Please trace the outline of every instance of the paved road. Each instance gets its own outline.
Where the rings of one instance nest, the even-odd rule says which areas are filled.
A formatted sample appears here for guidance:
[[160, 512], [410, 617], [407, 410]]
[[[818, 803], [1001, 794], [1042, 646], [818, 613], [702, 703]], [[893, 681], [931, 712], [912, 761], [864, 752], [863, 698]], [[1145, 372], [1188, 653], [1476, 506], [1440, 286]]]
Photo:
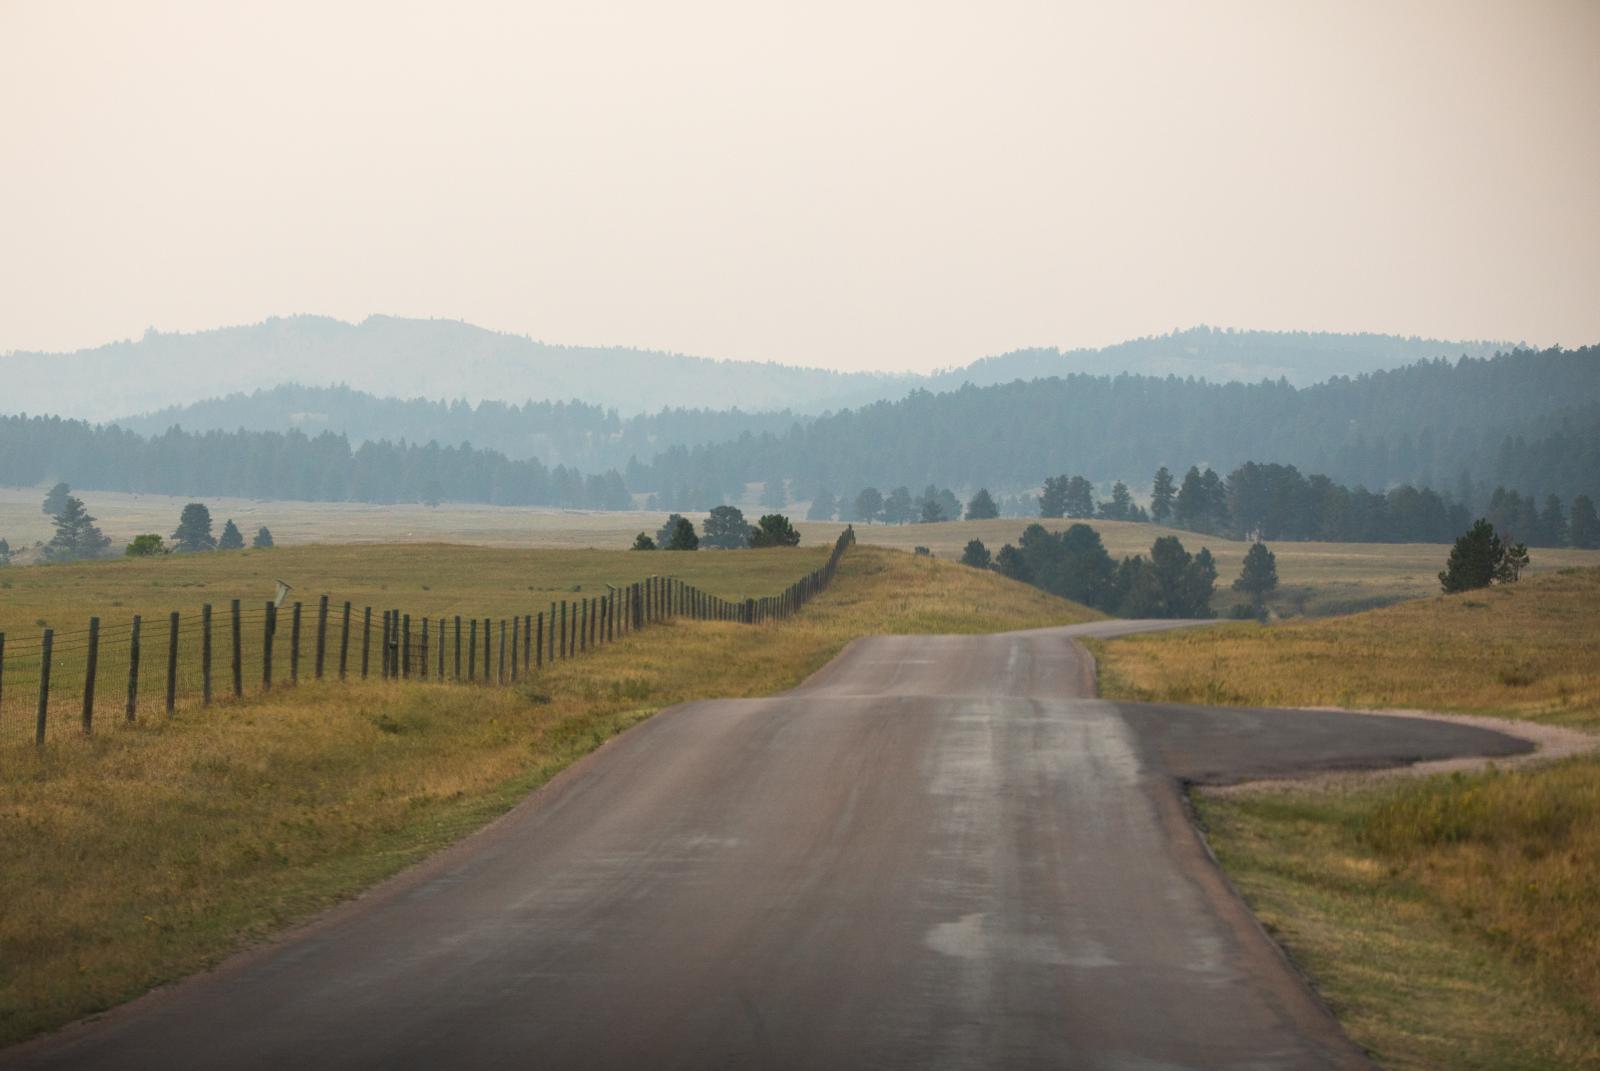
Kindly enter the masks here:
[[1121, 623], [983, 637], [881, 638], [857, 642], [801, 689], [776, 699], [691, 703], [653, 718], [579, 764], [498, 824], [277, 945], [9, 1056], [27, 1066], [90, 1068], [677, 1068], [1034, 1067], [1108, 1069], [1365, 1067], [1364, 1062], [1222, 882], [1187, 820], [1176, 778], [1207, 780], [1525, 749], [1525, 744], [1481, 729], [1401, 718], [1114, 704], [1093, 699], [1091, 664], [1070, 636], [1131, 628]]

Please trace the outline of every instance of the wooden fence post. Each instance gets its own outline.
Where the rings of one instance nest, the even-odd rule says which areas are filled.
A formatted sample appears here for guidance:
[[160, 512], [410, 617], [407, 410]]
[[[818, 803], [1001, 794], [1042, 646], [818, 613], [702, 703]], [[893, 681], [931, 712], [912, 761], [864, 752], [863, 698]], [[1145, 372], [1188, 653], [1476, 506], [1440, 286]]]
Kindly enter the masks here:
[[536, 616], [535, 625], [536, 633], [535, 652], [535, 666], [536, 670], [542, 670], [544, 661], [545, 616], [543, 612], [539, 612]]
[[263, 692], [270, 691], [272, 683], [272, 655], [273, 643], [276, 621], [276, 607], [270, 600], [266, 604], [263, 625], [262, 651], [263, 655], [262, 670], [262, 686]]
[[410, 615], [405, 613], [402, 620], [400, 661], [401, 675], [402, 679], [410, 679], [410, 634], [411, 630]]
[[507, 636], [505, 619], [501, 619], [499, 623], [499, 644], [498, 667], [496, 678], [496, 683], [504, 685], [507, 677], [506, 652]]
[[469, 642], [467, 663], [467, 678], [469, 682], [475, 680], [477, 659], [476, 655], [478, 623], [474, 616], [469, 622]]
[[339, 661], [339, 676], [340, 680], [346, 679], [347, 663], [350, 635], [352, 604], [347, 599], [343, 604], [343, 614]]
[[172, 716], [175, 710], [176, 698], [180, 615], [178, 611], [172, 611], [169, 618], [169, 634], [166, 681], [165, 712], [168, 717]]
[[329, 596], [323, 593], [319, 598], [315, 661], [315, 678], [319, 681], [323, 679], [325, 666], [326, 642], [329, 602]]
[[511, 619], [511, 651], [510, 682], [515, 683], [518, 678], [517, 656], [519, 648], [520, 632], [520, 615], [513, 615]]
[[45, 740], [51, 667], [53, 655], [53, 630], [46, 628], [43, 634], [41, 652], [39, 691], [36, 719], [35, 742], [37, 746], [42, 746]]
[[[132, 723], [136, 717], [138, 680], [141, 654], [140, 642], [141, 632], [141, 615], [134, 615], [132, 622], [130, 646], [128, 688], [125, 712], [126, 721]], [[0, 635], [0, 650], [3, 650], [3, 635]]]
[[522, 661], [523, 671], [525, 676], [529, 675], [534, 645], [532, 633], [533, 614], [524, 614], [523, 623], [523, 646]]
[[212, 608], [211, 603], [204, 603], [201, 609], [201, 659], [202, 705], [208, 707], [212, 700], [212, 663], [213, 659]]
[[484, 641], [483, 650], [483, 675], [484, 683], [489, 683], [491, 678], [491, 620], [486, 617], [483, 622], [484, 626], [483, 637]]
[[390, 611], [386, 609], [382, 611], [380, 639], [380, 680], [387, 680], [389, 675], [389, 668], [388, 664], [389, 648]]
[[364, 681], [369, 678], [371, 624], [371, 606], [364, 607], [361, 655], [361, 677]]
[[82, 708], [82, 730], [86, 735], [92, 732], [93, 709], [98, 655], [100, 621], [99, 617], [91, 617], [89, 623], [88, 648], [86, 666], [86, 675]]
[[290, 680], [292, 685], [298, 685], [298, 668], [300, 655], [302, 618], [302, 603], [298, 601], [292, 605], [291, 622]]
[[427, 681], [429, 674], [429, 645], [430, 619], [425, 615], [421, 620], [421, 629], [419, 655], [419, 660], [420, 679]]
[[232, 681], [235, 698], [243, 695], [242, 678], [242, 628], [240, 600], [234, 599], [231, 603], [232, 637]]
[[568, 605], [566, 600], [562, 600], [560, 606], [560, 638], [559, 643], [561, 659], [569, 658], [567, 644], [567, 627]]
[[3, 711], [4, 660], [5, 633], [0, 630], [0, 711]]
[[441, 616], [437, 637], [438, 654], [436, 679], [441, 683], [446, 680], [446, 618]]

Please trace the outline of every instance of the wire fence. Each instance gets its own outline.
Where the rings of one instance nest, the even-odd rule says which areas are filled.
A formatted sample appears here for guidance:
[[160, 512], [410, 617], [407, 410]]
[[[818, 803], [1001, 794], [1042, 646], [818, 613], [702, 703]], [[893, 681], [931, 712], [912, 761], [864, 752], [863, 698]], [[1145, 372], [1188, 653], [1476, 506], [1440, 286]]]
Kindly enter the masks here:
[[844, 552], [856, 539], [847, 526], [824, 565], [772, 596], [739, 600], [721, 598], [675, 577], [654, 576], [589, 598], [553, 601], [546, 607], [509, 617], [411, 615], [401, 608], [359, 607], [323, 596], [314, 603], [202, 606], [199, 610], [108, 625], [95, 616], [85, 628], [26, 637], [0, 635], [0, 744], [43, 743], [70, 734], [90, 734], [110, 720], [162, 716], [294, 685], [303, 679], [373, 679], [472, 684], [509, 684], [530, 678], [550, 664], [586, 655], [648, 626], [675, 619], [761, 624], [789, 619], [831, 583]]

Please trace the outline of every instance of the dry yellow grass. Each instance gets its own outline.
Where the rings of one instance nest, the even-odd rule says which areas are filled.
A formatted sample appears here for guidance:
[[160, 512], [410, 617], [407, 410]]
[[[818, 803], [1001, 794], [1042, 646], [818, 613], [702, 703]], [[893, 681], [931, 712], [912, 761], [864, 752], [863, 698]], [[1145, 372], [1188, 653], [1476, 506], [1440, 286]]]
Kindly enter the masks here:
[[[1516, 842], [1392, 853], [1375, 849], [1366, 832], [1405, 797], [1400, 788], [1388, 787], [1355, 791], [1301, 790], [1224, 797], [1200, 794], [1196, 806], [1218, 859], [1268, 930], [1286, 947], [1355, 1040], [1383, 1067], [1411, 1071], [1539, 1071], [1600, 1067], [1600, 1016], [1584, 986], [1592, 985], [1595, 957], [1595, 821], [1587, 820], [1588, 834], [1561, 839], [1562, 851], [1545, 853], [1546, 837], [1528, 843], [1541, 854], [1530, 863]], [[1571, 790], [1593, 790], [1600, 768], [1588, 761], [1551, 770], [1505, 776], [1504, 788], [1565, 800]], [[1459, 793], [1501, 797], [1495, 778], [1441, 779], [1410, 790], [1434, 796], [1447, 808]], [[1493, 821], [1482, 830], [1495, 838]]]
[[[1275, 612], [1285, 616], [1349, 613], [1438, 592], [1437, 575], [1448, 557], [1450, 546], [1433, 544], [1373, 544], [1288, 542], [1272, 543], [1281, 584], [1268, 603]], [[906, 550], [922, 544], [941, 557], [958, 557], [969, 540], [978, 537], [994, 553], [1006, 542], [1015, 543], [1026, 525], [1039, 522], [1052, 530], [1065, 529], [1073, 520], [1002, 519], [906, 526], [856, 525], [860, 542]], [[1207, 546], [1217, 560], [1219, 576], [1214, 608], [1221, 613], [1244, 598], [1229, 588], [1238, 575], [1250, 543], [1147, 524], [1096, 520], [1091, 522], [1113, 558], [1148, 552], [1156, 537], [1176, 535], [1191, 552]], [[1532, 552], [1533, 575], [1569, 567], [1600, 566], [1600, 551], [1537, 549]]]
[[[248, 538], [260, 524], [268, 525], [281, 545], [438, 542], [507, 548], [622, 549], [640, 529], [654, 532], [665, 519], [665, 512], [600, 512], [452, 504], [434, 508], [414, 504], [378, 505], [206, 498], [218, 527], [231, 516]], [[1271, 606], [1284, 615], [1348, 612], [1433, 593], [1449, 547], [1430, 544], [1283, 543], [1274, 544], [1282, 584]], [[979, 538], [995, 552], [1006, 542], [1015, 542], [1031, 519], [1005, 519], [906, 526], [857, 525], [861, 542], [905, 550], [923, 544], [941, 558], [957, 558], [970, 538]], [[89, 491], [81, 495], [118, 548], [139, 533], [171, 534], [186, 498]], [[1236, 600], [1227, 587], [1238, 574], [1248, 543], [1141, 524], [1094, 521], [1113, 557], [1145, 552], [1158, 535], [1177, 534], [1191, 551], [1207, 545], [1217, 559], [1220, 572], [1219, 613]], [[19, 548], [50, 537], [50, 520], [39, 511], [44, 489], [0, 489], [0, 535]], [[1538, 550], [1533, 551], [1533, 571], [1580, 566], [1600, 566], [1600, 551]], [[840, 522], [797, 522], [807, 546], [830, 544], [843, 526]], [[1072, 521], [1040, 522], [1058, 528]]]
[[1582, 727], [1600, 727], [1600, 570], [1582, 569], [1543, 575], [1513, 585], [1420, 600], [1338, 619], [1295, 621], [1266, 626], [1249, 623], [1120, 639], [1101, 647], [1102, 686], [1108, 694], [1130, 698], [1229, 705], [1280, 706], [1334, 705], [1363, 708], [1410, 708], [1500, 715]]
[[[1600, 760], [1587, 756], [1544, 767], [1335, 790], [1311, 788], [1196, 798], [1214, 850], [1250, 903], [1308, 971], [1356, 1040], [1371, 1048], [1386, 1068], [1513, 1068], [1600, 1067]], [[1269, 626], [1245, 625], [1120, 640], [1101, 645], [1102, 691], [1113, 697], [1249, 705], [1321, 705], [1416, 708], [1498, 715], [1587, 727], [1600, 724], [1600, 570], [1571, 570], [1499, 588], [1422, 600], [1346, 618]]]
[[[642, 631], [583, 659], [561, 663], [517, 688], [365, 683], [308, 685], [251, 701], [55, 739], [40, 750], [21, 744], [0, 749], [0, 1042], [13, 1041], [125, 1000], [156, 984], [192, 972], [246, 943], [359, 890], [500, 813], [568, 763], [663, 706], [694, 698], [767, 694], [796, 684], [858, 634], [978, 632], [1076, 622], [1096, 615], [1030, 588], [960, 566], [866, 547], [847, 553], [836, 584], [791, 622], [757, 627], [681, 621]], [[703, 555], [707, 567], [735, 567], [741, 555]]]
[[[310, 674], [316, 599], [321, 592], [333, 596], [328, 669], [334, 671], [343, 600], [353, 602], [351, 673], [359, 672], [362, 609], [372, 607], [379, 636], [383, 610], [394, 608], [412, 616], [419, 636], [422, 617], [506, 618], [545, 611], [553, 601], [588, 599], [653, 573], [670, 573], [723, 598], [769, 595], [826, 561], [828, 546], [688, 554], [403, 544], [387, 546], [308, 546], [16, 567], [0, 570], [0, 632], [6, 635], [5, 675], [0, 693], [0, 743], [32, 737], [38, 682], [38, 640], [45, 625], [57, 630], [48, 733], [75, 733], [87, 665], [86, 625], [91, 614], [103, 619], [95, 718], [101, 724], [121, 717], [130, 657], [130, 623], [135, 613], [143, 617], [140, 693], [143, 715], [158, 714], [163, 708], [169, 612], [180, 611], [179, 703], [197, 700], [201, 691], [199, 614], [203, 602], [214, 608], [214, 687], [219, 695], [228, 689], [229, 602], [238, 596], [243, 601], [242, 678], [250, 691], [262, 680], [264, 605], [280, 577], [294, 586], [293, 599], [305, 601], [301, 646], [302, 674]], [[290, 672], [291, 606], [284, 607], [275, 638], [274, 678], [285, 682]]]

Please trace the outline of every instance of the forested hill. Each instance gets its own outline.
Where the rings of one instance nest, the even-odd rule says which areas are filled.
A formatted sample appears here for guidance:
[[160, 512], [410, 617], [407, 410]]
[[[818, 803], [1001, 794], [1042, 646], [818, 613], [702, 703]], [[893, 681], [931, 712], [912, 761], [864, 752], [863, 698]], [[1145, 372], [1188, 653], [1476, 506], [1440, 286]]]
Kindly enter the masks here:
[[0, 412], [48, 414], [101, 422], [226, 395], [296, 383], [324, 386], [343, 384], [381, 396], [510, 401], [578, 399], [627, 414], [655, 412], [665, 407], [819, 411], [903, 394], [912, 384], [906, 377], [877, 373], [847, 373], [753, 361], [722, 361], [677, 354], [618, 347], [556, 345], [454, 321], [372, 316], [357, 325], [319, 316], [295, 316], [183, 335], [148, 331], [142, 338], [64, 354], [12, 353], [0, 356], [0, 373], [7, 387], [0, 397]]
[[675, 408], [624, 418], [616, 410], [581, 402], [449, 402], [379, 397], [347, 387], [310, 387], [292, 384], [265, 390], [241, 393], [116, 421], [120, 427], [146, 435], [158, 435], [175, 426], [191, 431], [299, 431], [313, 437], [328, 430], [356, 442], [470, 443], [518, 459], [536, 458], [549, 466], [564, 465], [588, 472], [622, 468], [633, 457], [649, 459], [675, 445], [692, 446], [736, 439], [745, 434], [783, 433], [805, 418], [787, 411], [748, 412], [738, 409]]
[[1486, 358], [1513, 348], [1510, 344], [1489, 342], [1454, 342], [1366, 333], [1281, 332], [1221, 329], [1202, 326], [1158, 336], [1141, 338], [1096, 349], [1029, 349], [979, 360], [968, 366], [932, 376], [926, 386], [936, 390], [951, 390], [968, 383], [981, 386], [1076, 374], [1111, 376], [1127, 373], [1159, 377], [1201, 378], [1220, 383], [1285, 379], [1294, 386], [1307, 386], [1333, 378], [1402, 367], [1423, 360], [1466, 356]]
[[991, 357], [931, 375], [848, 373], [756, 361], [720, 361], [668, 353], [613, 347], [555, 345], [454, 321], [373, 316], [356, 325], [318, 316], [291, 316], [249, 325], [183, 334], [148, 331], [142, 338], [64, 354], [16, 352], [0, 355], [0, 412], [46, 414], [101, 422], [293, 383], [322, 387], [340, 385], [388, 398], [491, 400], [509, 403], [574, 399], [628, 416], [670, 409], [819, 412], [901, 397], [919, 387], [942, 390], [1069, 374], [1127, 374], [1196, 376], [1219, 382], [1284, 378], [1299, 386], [1333, 375], [1398, 367], [1421, 358], [1491, 355], [1494, 345], [1384, 336], [1224, 330], [1200, 327], [1094, 349], [1032, 349]]
[[[809, 499], [822, 490], [851, 497], [863, 487], [936, 486], [1033, 495], [1047, 476], [1073, 473], [1105, 486], [1118, 479], [1143, 490], [1158, 465], [1180, 473], [1195, 465], [1225, 472], [1246, 461], [1273, 462], [1378, 491], [1407, 482], [1453, 493], [1458, 502], [1483, 502], [1500, 483], [1524, 495], [1600, 498], [1600, 347], [1434, 362], [1297, 389], [1286, 382], [1220, 385], [1178, 378], [1070, 376], [910, 396], [764, 431], [695, 447], [677, 446], [622, 472], [516, 457], [478, 445], [440, 443], [422, 434], [367, 444], [327, 431], [167, 431], [154, 436], [52, 417], [0, 417], [0, 483], [29, 486], [58, 479], [88, 489], [388, 502], [444, 500], [623, 508], [633, 495], [653, 495], [663, 509], [700, 509], [742, 496], [751, 482], [788, 490], [788, 501]], [[535, 416], [607, 423], [612, 417], [582, 408], [491, 409], [514, 426]], [[727, 413], [659, 417], [717, 424]]]
[[731, 488], [755, 480], [796, 479], [801, 498], [821, 487], [840, 495], [870, 484], [1035, 489], [1046, 476], [1071, 471], [1103, 483], [1119, 478], [1142, 488], [1160, 464], [1180, 472], [1195, 463], [1225, 472], [1247, 460], [1272, 460], [1379, 490], [1405, 481], [1454, 491], [1464, 472], [1480, 487], [1503, 483], [1525, 493], [1600, 494], [1600, 346], [1571, 351], [1516, 352], [1488, 359], [1437, 360], [1299, 389], [1286, 383], [1214, 384], [1178, 378], [1071, 376], [936, 393], [919, 391], [902, 400], [829, 415], [787, 432], [661, 455], [650, 469], [630, 469], [626, 477], [633, 491], [656, 491], [671, 506], [679, 487]]

